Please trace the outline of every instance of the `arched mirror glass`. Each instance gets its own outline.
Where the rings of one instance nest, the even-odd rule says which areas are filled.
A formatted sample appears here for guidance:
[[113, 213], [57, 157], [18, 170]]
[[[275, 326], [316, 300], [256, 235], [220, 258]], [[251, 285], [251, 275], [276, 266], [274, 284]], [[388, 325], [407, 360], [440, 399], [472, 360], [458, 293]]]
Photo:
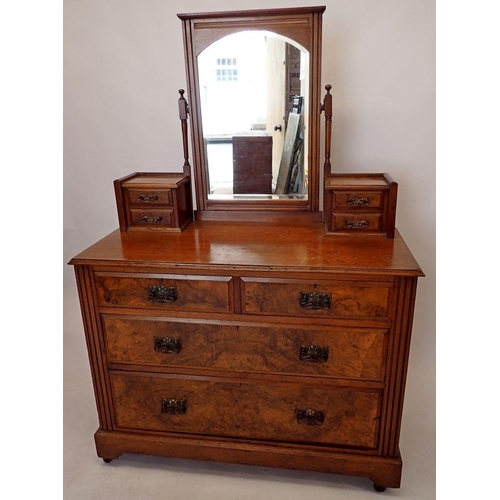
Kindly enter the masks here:
[[202, 51], [198, 57], [198, 76], [202, 126], [206, 157], [207, 177], [207, 192], [209, 200], [275, 200], [286, 199], [307, 200], [308, 194], [307, 113], [309, 92], [309, 52], [298, 44], [283, 36], [267, 31], [242, 31], [221, 38]]

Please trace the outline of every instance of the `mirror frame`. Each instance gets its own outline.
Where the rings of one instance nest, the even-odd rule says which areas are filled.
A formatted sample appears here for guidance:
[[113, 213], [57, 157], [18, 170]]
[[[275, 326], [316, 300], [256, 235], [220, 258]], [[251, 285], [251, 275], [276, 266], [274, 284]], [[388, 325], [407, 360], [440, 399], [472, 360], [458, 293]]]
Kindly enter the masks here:
[[[192, 151], [197, 210], [195, 216], [197, 220], [232, 220], [244, 218], [252, 220], [251, 214], [257, 215], [257, 220], [261, 221], [265, 213], [271, 218], [276, 218], [280, 213], [290, 216], [291, 212], [303, 219], [322, 218], [319, 209], [320, 174], [320, 143], [322, 16], [326, 6], [312, 7], [219, 12], [186, 14], [177, 14], [182, 21], [190, 120], [192, 139]], [[202, 125], [197, 57], [206, 48], [214, 42], [228, 35], [243, 31], [272, 31], [296, 42], [309, 51], [310, 68], [309, 73], [308, 162], [308, 200], [274, 200], [270, 201], [254, 200], [209, 200], [207, 190], [206, 159]]]

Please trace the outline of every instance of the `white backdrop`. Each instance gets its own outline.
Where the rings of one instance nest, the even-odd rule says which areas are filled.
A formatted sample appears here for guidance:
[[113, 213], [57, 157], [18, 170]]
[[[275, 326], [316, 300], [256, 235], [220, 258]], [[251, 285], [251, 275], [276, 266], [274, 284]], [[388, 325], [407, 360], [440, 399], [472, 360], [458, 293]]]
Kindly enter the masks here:
[[[178, 89], [186, 87], [181, 25], [176, 13], [318, 5], [327, 5], [323, 20], [323, 55], [322, 86], [331, 83], [334, 102], [332, 168], [334, 172], [388, 172], [399, 184], [397, 226], [427, 276], [419, 281], [405, 408], [405, 413], [411, 412], [430, 433], [434, 433], [435, 364], [435, 3], [431, 0], [342, 0], [319, 2], [304, 0], [215, 0], [186, 0], [179, 2], [160, 0], [66, 0], [64, 12], [64, 262], [119, 226], [112, 181], [134, 171], [181, 171], [183, 162], [182, 143], [177, 103]], [[64, 264], [65, 311], [78, 309], [73, 270]], [[66, 335], [81, 334], [81, 326], [67, 329]]]

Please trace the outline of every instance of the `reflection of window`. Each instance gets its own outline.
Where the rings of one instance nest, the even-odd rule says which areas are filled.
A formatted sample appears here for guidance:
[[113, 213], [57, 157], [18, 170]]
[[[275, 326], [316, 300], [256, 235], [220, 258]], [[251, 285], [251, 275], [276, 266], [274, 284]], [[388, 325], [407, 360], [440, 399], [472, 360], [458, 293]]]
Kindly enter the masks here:
[[236, 58], [217, 58], [216, 75], [217, 81], [238, 81], [238, 70], [236, 66]]

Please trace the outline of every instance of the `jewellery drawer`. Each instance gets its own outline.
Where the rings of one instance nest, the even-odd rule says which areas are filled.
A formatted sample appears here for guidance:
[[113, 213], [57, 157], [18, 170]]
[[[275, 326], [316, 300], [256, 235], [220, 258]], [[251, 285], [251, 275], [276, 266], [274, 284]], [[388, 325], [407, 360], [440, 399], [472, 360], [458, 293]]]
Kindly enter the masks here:
[[332, 220], [333, 230], [372, 232], [379, 232], [381, 229], [381, 213], [332, 213]]
[[348, 210], [382, 209], [383, 191], [363, 191], [359, 192], [355, 191], [346, 192], [340, 191], [333, 193], [333, 200], [332, 209], [336, 210], [341, 209]]
[[370, 174], [330, 174], [325, 179], [324, 203], [325, 225], [325, 235], [336, 236], [374, 236], [378, 235], [393, 239], [395, 234], [395, 224], [398, 184], [387, 174]]
[[109, 362], [152, 366], [205, 368], [236, 371], [275, 372], [350, 379], [383, 380], [384, 346], [387, 330], [372, 328], [348, 328], [325, 326], [298, 327], [226, 322], [190, 321], [178, 319], [121, 316], [102, 314]]
[[96, 272], [95, 276], [98, 301], [100, 306], [107, 306], [156, 309], [165, 311], [174, 310], [184, 310], [210, 312], [229, 312], [232, 308], [232, 277], [153, 274]]
[[128, 219], [129, 229], [133, 229], [133, 226], [140, 226], [153, 228], [158, 227], [169, 227], [173, 226], [173, 210], [169, 209], [160, 209], [130, 208], [128, 211]]
[[380, 391], [372, 389], [328, 388], [318, 386], [281, 383], [268, 380], [264, 383], [247, 379], [240, 381], [224, 381], [214, 378], [184, 379], [173, 376], [111, 371], [110, 375], [118, 428], [137, 429], [291, 442], [336, 445], [372, 449], [377, 447], [380, 412]]
[[126, 201], [129, 205], [163, 205], [172, 206], [172, 189], [138, 189], [124, 188], [124, 190]]
[[186, 173], [137, 172], [114, 181], [115, 194], [120, 231], [139, 231], [182, 232], [193, 220], [190, 176]]
[[308, 317], [347, 317], [352, 318], [385, 317], [387, 313], [389, 290], [389, 284], [374, 284], [370, 286], [354, 283], [352, 284], [344, 281], [325, 283], [306, 280], [301, 281], [257, 278], [246, 278], [242, 279], [242, 309], [245, 314], [263, 314]]

